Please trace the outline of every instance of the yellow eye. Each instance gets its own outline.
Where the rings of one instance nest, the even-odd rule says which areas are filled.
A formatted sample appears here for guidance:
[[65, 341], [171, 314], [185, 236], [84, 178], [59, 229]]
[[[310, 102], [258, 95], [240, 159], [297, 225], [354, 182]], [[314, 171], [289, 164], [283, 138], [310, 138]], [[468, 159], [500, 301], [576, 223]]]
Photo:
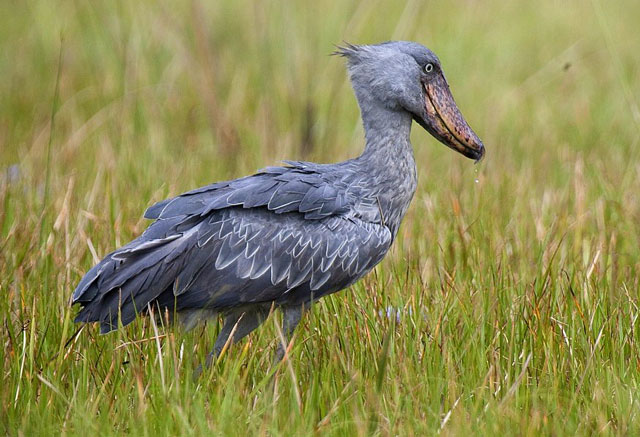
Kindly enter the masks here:
[[433, 68], [433, 64], [429, 63], [427, 63], [424, 68], [425, 72], [428, 73], [432, 72], [434, 67]]

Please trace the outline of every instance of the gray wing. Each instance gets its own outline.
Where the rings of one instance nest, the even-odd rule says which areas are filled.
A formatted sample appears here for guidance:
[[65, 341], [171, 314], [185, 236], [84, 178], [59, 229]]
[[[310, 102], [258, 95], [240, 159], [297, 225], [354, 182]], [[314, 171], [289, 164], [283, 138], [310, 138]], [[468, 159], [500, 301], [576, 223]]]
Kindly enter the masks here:
[[165, 200], [150, 207], [145, 213], [145, 218], [156, 219], [166, 219], [181, 215], [206, 215], [213, 211], [236, 206], [247, 208], [265, 207], [277, 214], [296, 212], [304, 214], [304, 218], [309, 220], [320, 219], [333, 215], [346, 214], [356, 202], [355, 194], [349, 192], [349, 188], [335, 172], [318, 170], [322, 165], [300, 162], [286, 161], [290, 166], [265, 168], [254, 175], [230, 181], [217, 183], [188, 192], [174, 198]]
[[157, 219], [139, 238], [110, 254], [86, 274], [74, 292], [73, 301], [83, 306], [75, 321], [99, 321], [103, 332], [117, 328], [118, 316], [124, 325], [130, 322], [152, 302], [179, 311], [196, 308], [224, 309], [243, 304], [263, 302], [298, 303], [336, 291], [350, 285], [370, 270], [383, 258], [391, 244], [392, 236], [388, 228], [376, 223], [368, 223], [343, 213], [350, 210], [348, 195], [323, 181], [322, 177], [299, 170], [294, 177], [281, 169], [268, 169], [254, 176], [210, 186], [155, 205], [148, 210], [147, 216]]

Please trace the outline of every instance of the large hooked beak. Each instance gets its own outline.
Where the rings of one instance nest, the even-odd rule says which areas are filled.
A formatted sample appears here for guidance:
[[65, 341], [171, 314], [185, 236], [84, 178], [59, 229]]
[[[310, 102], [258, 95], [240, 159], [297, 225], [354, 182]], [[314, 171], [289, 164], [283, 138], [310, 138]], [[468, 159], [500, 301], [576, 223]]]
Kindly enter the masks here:
[[447, 81], [442, 73], [438, 72], [422, 83], [425, 95], [425, 114], [421, 117], [414, 116], [417, 122], [439, 141], [467, 157], [478, 161], [483, 158], [485, 151], [483, 143], [473, 131], [465, 120], [458, 108], [450, 91]]

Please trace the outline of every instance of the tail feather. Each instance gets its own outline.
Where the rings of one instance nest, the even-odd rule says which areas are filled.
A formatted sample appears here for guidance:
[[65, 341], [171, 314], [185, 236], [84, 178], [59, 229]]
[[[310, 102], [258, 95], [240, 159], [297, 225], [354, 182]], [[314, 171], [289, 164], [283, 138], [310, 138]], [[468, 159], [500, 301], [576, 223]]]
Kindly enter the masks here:
[[139, 313], [146, 311], [148, 305], [158, 298], [164, 292], [173, 293], [173, 284], [178, 274], [185, 266], [188, 256], [188, 249], [192, 233], [188, 232], [183, 234], [175, 234], [162, 238], [148, 239], [141, 237], [107, 256], [83, 277], [73, 294], [72, 303], [80, 303], [82, 307], [75, 319], [76, 322], [99, 322], [102, 334], [117, 329], [119, 320], [124, 326], [132, 322]]
[[148, 304], [158, 297], [161, 293], [171, 287], [176, 268], [176, 264], [166, 265], [160, 262], [148, 267], [136, 271], [135, 263], [128, 269], [130, 276], [121, 284], [115, 287], [108, 286], [102, 293], [95, 281], [86, 293], [96, 296], [93, 300], [86, 302], [79, 302], [84, 306], [76, 317], [75, 322], [100, 322], [101, 332], [105, 333], [118, 328], [118, 320], [124, 325], [131, 323], [139, 313], [145, 311]]

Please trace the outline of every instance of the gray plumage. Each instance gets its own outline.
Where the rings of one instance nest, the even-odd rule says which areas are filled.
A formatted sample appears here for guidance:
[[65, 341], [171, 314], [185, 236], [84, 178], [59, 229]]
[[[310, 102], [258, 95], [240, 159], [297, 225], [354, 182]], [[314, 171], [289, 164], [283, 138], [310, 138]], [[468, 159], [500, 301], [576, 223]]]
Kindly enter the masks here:
[[360, 107], [366, 134], [366, 148], [358, 158], [335, 164], [286, 161], [285, 166], [266, 168], [251, 176], [212, 184], [157, 203], [146, 210], [145, 217], [154, 220], [141, 236], [108, 255], [82, 278], [73, 295], [73, 302], [83, 306], [75, 321], [99, 322], [103, 333], [132, 322], [137, 314], [155, 306], [175, 312], [189, 320], [220, 313], [226, 316], [225, 324], [210, 358], [219, 353], [235, 326], [239, 327], [231, 340], [237, 341], [260, 324], [273, 304], [285, 312], [285, 334], [289, 336], [312, 301], [353, 284], [381, 261], [391, 246], [416, 189], [417, 172], [409, 137], [412, 120], [417, 120], [430, 131], [425, 108], [424, 67], [426, 63], [440, 64], [434, 54], [419, 44], [407, 42], [391, 42], [373, 46], [348, 46], [336, 52], [348, 59], [350, 77]]

